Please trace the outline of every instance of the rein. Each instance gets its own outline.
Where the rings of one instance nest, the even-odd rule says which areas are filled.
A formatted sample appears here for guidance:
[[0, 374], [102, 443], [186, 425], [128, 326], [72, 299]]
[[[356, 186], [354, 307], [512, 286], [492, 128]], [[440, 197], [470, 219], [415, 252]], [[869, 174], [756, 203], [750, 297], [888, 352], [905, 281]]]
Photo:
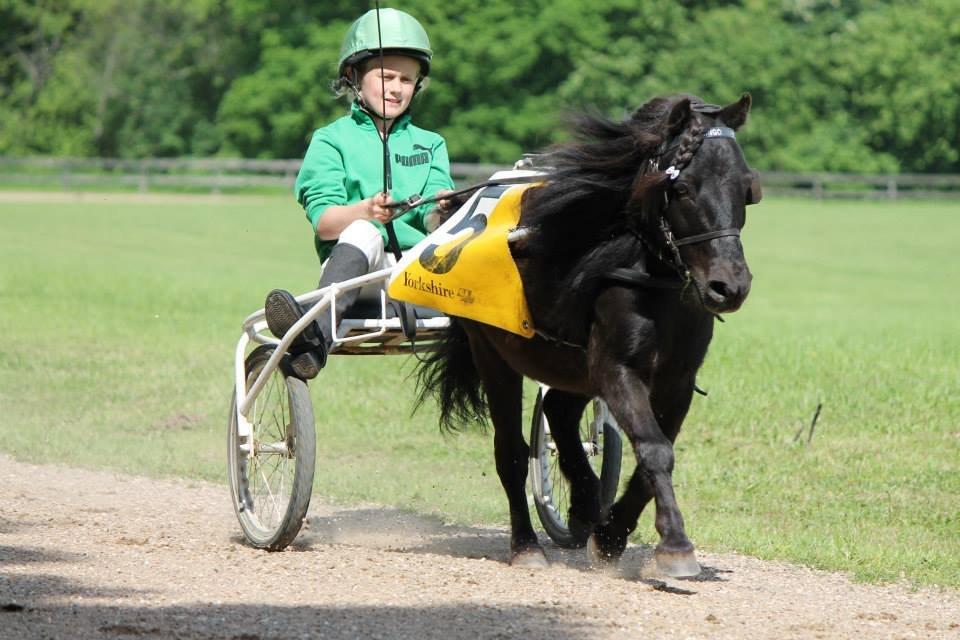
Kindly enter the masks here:
[[648, 274], [640, 269], [632, 268], [617, 268], [606, 274], [605, 279], [635, 287], [644, 287], [664, 289], [680, 289], [685, 285], [684, 281], [672, 278], [659, 278]]
[[[390, 167], [389, 137], [392, 125], [388, 125], [386, 110], [384, 56], [380, 16], [380, 1], [376, 1], [376, 18], [379, 55], [381, 90], [381, 113], [384, 131], [381, 135], [383, 154], [383, 193], [389, 194], [392, 187], [392, 179]], [[387, 240], [386, 247], [394, 256], [399, 263], [402, 255], [395, 229], [393, 223], [393, 216], [384, 226], [387, 233]]]
[[544, 180], [542, 175], [517, 177], [504, 180], [491, 180], [458, 190], [447, 193], [441, 196], [436, 195], [425, 198], [416, 193], [405, 200], [386, 204], [386, 208], [397, 209], [390, 220], [393, 220], [418, 206], [435, 203], [439, 201], [451, 199], [466, 195], [487, 187], [506, 186], [537, 182]]

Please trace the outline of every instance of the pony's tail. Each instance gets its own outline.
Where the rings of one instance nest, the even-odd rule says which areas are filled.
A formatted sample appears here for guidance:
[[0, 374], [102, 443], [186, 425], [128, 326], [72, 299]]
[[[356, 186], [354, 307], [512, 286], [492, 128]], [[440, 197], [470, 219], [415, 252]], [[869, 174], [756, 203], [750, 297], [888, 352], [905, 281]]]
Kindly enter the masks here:
[[459, 426], [469, 423], [486, 424], [487, 404], [479, 373], [474, 365], [467, 334], [461, 323], [451, 317], [449, 328], [427, 357], [423, 358], [417, 370], [417, 397], [414, 407], [415, 412], [431, 394], [435, 397], [440, 407], [440, 430], [456, 431]]

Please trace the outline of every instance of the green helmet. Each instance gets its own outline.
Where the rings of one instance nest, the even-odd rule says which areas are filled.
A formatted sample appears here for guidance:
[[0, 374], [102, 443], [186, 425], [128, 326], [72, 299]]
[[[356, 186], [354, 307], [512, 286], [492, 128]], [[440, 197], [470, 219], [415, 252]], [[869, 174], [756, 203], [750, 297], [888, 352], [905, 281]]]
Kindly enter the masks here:
[[402, 55], [415, 58], [420, 64], [423, 77], [429, 74], [432, 52], [426, 31], [417, 20], [405, 12], [390, 8], [380, 9], [379, 22], [379, 36], [377, 10], [370, 10], [354, 22], [348, 30], [341, 47], [338, 65], [338, 76], [342, 77], [346, 66], [355, 66], [379, 54], [382, 46], [384, 55]]

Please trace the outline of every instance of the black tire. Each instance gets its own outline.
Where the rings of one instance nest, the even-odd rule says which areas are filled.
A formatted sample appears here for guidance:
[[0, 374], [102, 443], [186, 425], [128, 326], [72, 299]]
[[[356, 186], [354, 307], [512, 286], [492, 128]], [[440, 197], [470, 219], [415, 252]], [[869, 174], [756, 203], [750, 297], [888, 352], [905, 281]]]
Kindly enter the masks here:
[[[231, 403], [227, 442], [228, 448], [228, 474], [234, 508], [245, 537], [252, 546], [272, 551], [282, 550], [292, 542], [300, 531], [309, 506], [315, 469], [316, 443], [314, 416], [308, 388], [305, 382], [292, 376], [287, 376], [281, 367], [272, 373], [255, 402], [250, 415], [252, 436], [241, 438], [238, 433], [235, 395]], [[251, 386], [274, 351], [274, 346], [265, 345], [257, 348], [246, 359], [247, 384]], [[248, 455], [249, 447], [253, 447], [254, 455]]]
[[[534, 503], [538, 516], [548, 536], [560, 547], [573, 549], [584, 547], [590, 532], [577, 529], [571, 530], [567, 522], [569, 505], [569, 482], [560, 470], [557, 456], [543, 409], [543, 388], [538, 392], [532, 419], [530, 441], [530, 480]], [[601, 399], [594, 399], [586, 408], [581, 419], [580, 433], [582, 441], [589, 446], [587, 453], [589, 462], [600, 479], [601, 487], [601, 509], [606, 510], [615, 500], [621, 468], [622, 442], [619, 430], [611, 420], [602, 420], [607, 413]]]

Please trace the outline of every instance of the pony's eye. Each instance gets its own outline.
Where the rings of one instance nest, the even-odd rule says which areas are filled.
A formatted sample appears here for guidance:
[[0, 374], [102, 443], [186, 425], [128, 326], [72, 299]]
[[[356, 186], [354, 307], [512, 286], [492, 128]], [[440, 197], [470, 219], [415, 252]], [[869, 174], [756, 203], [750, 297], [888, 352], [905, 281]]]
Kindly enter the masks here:
[[673, 187], [674, 192], [679, 196], [683, 197], [689, 194], [689, 190], [688, 186], [684, 183], [678, 181]]

